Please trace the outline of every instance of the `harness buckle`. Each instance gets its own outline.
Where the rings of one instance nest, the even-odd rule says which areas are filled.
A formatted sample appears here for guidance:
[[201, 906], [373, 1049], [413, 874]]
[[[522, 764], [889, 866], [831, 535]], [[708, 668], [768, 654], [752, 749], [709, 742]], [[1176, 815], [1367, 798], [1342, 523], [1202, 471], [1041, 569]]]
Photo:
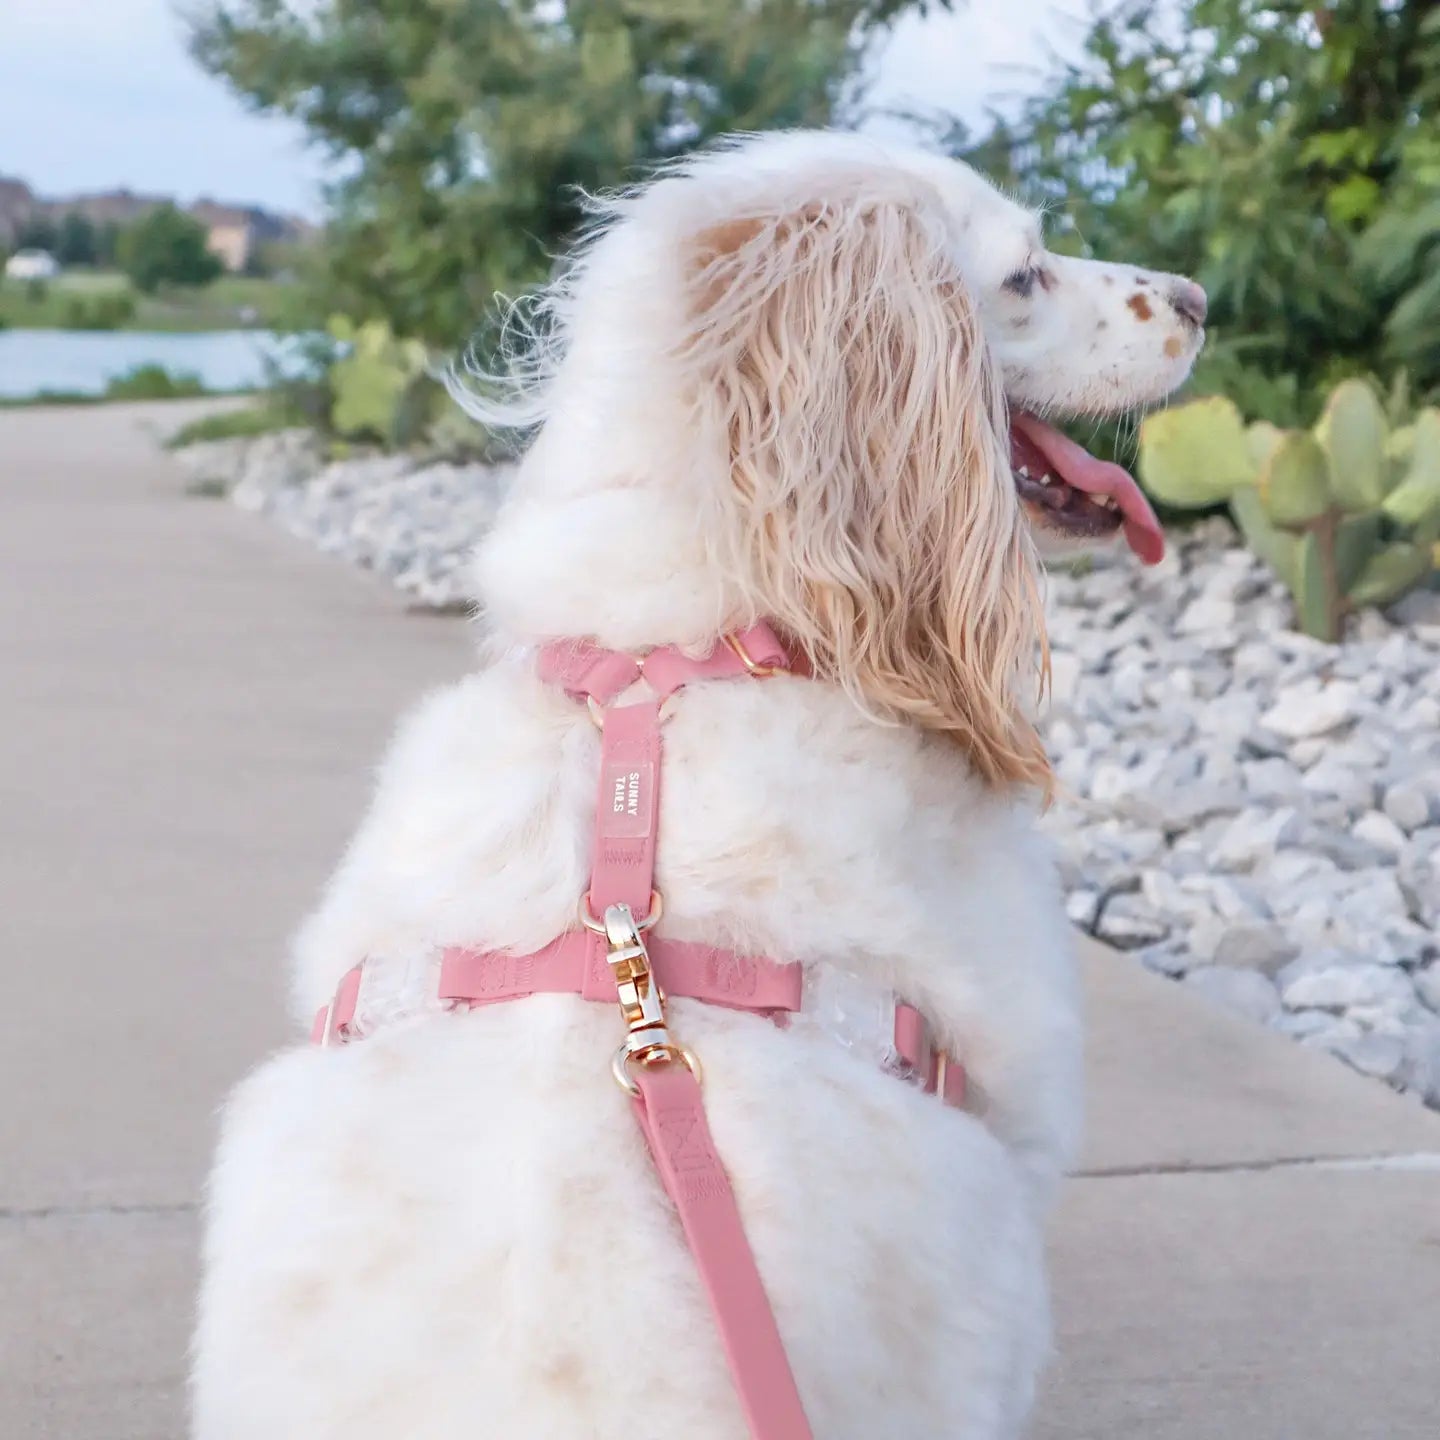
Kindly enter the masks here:
[[628, 1071], [632, 1063], [649, 1066], [669, 1064], [679, 1058], [699, 1079], [700, 1065], [693, 1053], [673, 1040], [667, 1026], [664, 994], [651, 965], [643, 934], [644, 922], [637, 922], [627, 904], [607, 906], [603, 918], [608, 963], [617, 987], [617, 997], [627, 1033], [612, 1061], [612, 1072], [618, 1084], [635, 1099], [641, 1093]]

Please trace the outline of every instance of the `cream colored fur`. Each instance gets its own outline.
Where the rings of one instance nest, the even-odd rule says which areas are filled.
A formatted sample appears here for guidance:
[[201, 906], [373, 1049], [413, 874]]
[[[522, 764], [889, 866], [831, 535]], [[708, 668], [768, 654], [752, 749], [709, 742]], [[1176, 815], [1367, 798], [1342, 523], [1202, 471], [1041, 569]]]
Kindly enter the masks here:
[[[1042, 1220], [1077, 1139], [1080, 1022], [1069, 940], [1051, 863], [1030, 822], [1043, 769], [1027, 719], [1040, 643], [1032, 554], [1004, 461], [1005, 318], [981, 270], [982, 232], [1033, 233], [1033, 221], [960, 166], [835, 135], [756, 139], [702, 160], [620, 203], [556, 299], [559, 332], [534, 386], [500, 405], [545, 421], [476, 571], [492, 636], [481, 672], [426, 701], [404, 725], [381, 772], [371, 811], [295, 948], [293, 996], [302, 1025], [362, 955], [411, 956], [445, 944], [535, 949], [569, 926], [587, 874], [599, 741], [582, 708], [537, 682], [529, 647], [549, 637], [590, 634], [613, 646], [695, 645], [762, 613], [779, 619], [808, 651], [819, 677], [710, 684], [683, 693], [666, 726], [658, 875], [669, 933], [882, 979], [925, 1010], [970, 1071], [971, 1113], [954, 1112], [818, 1036], [682, 1000], [671, 1005], [674, 1030], [704, 1058], [707, 1106], [818, 1440], [1008, 1440], [1019, 1433], [1047, 1341]], [[211, 1191], [193, 1382], [196, 1440], [743, 1440], [746, 1434], [693, 1265], [608, 1064], [620, 1027], [612, 1008], [555, 995], [402, 1025], [340, 1050], [297, 1046], [263, 1064], [229, 1101]], [[1049, 364], [1057, 391], [1104, 384], [1134, 362], [1127, 404], [1180, 378], [1157, 348], [1143, 367], [1118, 334], [1099, 361], [1057, 319]], [[1023, 373], [1040, 363], [1033, 337], [1015, 340]]]

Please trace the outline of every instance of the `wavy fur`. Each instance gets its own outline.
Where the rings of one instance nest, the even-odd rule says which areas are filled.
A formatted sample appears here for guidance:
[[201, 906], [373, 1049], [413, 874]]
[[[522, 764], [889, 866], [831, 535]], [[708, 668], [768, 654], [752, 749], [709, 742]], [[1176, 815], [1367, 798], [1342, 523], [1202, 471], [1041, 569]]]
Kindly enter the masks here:
[[813, 205], [801, 214], [731, 224], [698, 237], [693, 282], [694, 322], [679, 352], [705, 432], [728, 435], [731, 484], [713, 493], [709, 532], [719, 565], [741, 575], [756, 612], [774, 619], [800, 644], [819, 677], [837, 682], [873, 715], [946, 733], [960, 743], [987, 782], [1048, 785], [1049, 764], [1017, 690], [1033, 667], [1043, 623], [1033, 554], [1008, 469], [1008, 410], [971, 301], [947, 251], [945, 232], [912, 205], [859, 202]]

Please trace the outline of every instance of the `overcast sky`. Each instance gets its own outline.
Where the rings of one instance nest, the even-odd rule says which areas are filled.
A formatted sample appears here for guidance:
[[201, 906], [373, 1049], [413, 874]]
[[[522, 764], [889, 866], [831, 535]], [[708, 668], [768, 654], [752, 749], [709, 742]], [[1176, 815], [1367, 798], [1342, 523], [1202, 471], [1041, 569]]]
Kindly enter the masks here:
[[[201, 72], [186, 54], [173, 0], [0, 0], [0, 173], [27, 179], [42, 195], [123, 186], [139, 191], [172, 194], [187, 202], [202, 195], [316, 214], [321, 167], [293, 126], [251, 115], [220, 85]], [[1074, 50], [1087, 0], [972, 0], [962, 13], [901, 21], [882, 59], [874, 101], [945, 108], [966, 118], [978, 119], [988, 101], [1032, 87], [1046, 48]]]

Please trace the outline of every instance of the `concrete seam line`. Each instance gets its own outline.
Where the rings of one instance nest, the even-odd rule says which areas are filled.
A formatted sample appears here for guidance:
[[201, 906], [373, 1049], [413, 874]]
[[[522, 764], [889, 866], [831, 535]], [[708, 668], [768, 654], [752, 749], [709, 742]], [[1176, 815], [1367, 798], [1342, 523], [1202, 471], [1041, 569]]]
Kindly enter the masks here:
[[120, 1216], [164, 1216], [193, 1214], [199, 1212], [198, 1202], [182, 1202], [169, 1204], [122, 1204], [60, 1205], [25, 1208], [0, 1207], [0, 1222]]
[[1440, 1152], [1407, 1152], [1354, 1157], [1310, 1156], [1239, 1162], [1199, 1163], [1178, 1162], [1167, 1164], [1104, 1168], [1074, 1172], [1068, 1178], [1073, 1181], [1133, 1178], [1153, 1176], [1229, 1174], [1262, 1174], [1277, 1170], [1304, 1169], [1331, 1172], [1440, 1172]]

